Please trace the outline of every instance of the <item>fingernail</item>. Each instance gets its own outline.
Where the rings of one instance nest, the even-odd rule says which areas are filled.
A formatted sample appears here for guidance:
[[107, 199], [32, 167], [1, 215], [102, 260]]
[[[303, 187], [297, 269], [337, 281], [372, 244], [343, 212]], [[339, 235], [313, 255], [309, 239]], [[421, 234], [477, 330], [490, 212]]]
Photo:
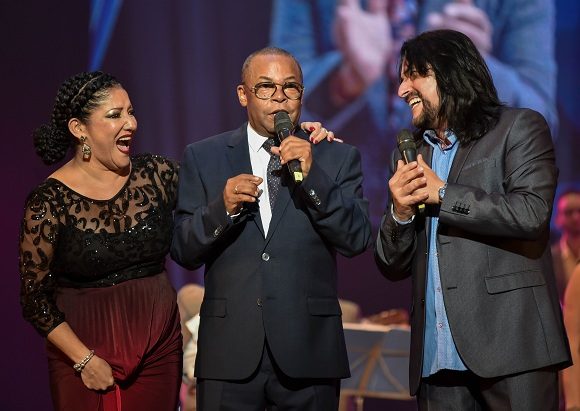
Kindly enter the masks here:
[[310, 132], [314, 131], [315, 129], [314, 125], [313, 127], [312, 125], [309, 129]]
[[309, 141], [312, 143], [314, 140], [312, 136], [309, 136]]

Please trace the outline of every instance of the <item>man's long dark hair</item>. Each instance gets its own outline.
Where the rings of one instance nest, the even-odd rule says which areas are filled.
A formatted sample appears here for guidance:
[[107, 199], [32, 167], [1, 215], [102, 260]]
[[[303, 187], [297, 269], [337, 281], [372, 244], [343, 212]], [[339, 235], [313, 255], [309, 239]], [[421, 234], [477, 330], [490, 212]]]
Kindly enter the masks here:
[[422, 76], [426, 76], [431, 69], [435, 75], [440, 101], [440, 106], [437, 116], [437, 120], [447, 124], [447, 128], [452, 130], [456, 135], [461, 143], [468, 143], [480, 138], [497, 124], [500, 114], [502, 104], [499, 100], [491, 75], [481, 55], [469, 37], [459, 32], [451, 30], [436, 30], [422, 33], [416, 37], [405, 42], [401, 49], [399, 73], [404, 60], [407, 64], [405, 75], [409, 75], [414, 69]]

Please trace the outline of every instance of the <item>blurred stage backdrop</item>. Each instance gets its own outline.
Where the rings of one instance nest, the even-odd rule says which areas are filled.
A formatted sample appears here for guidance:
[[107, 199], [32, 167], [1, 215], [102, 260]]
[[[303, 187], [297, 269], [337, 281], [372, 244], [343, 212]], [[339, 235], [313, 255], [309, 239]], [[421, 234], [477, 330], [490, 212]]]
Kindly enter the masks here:
[[[22, 319], [19, 305], [18, 236], [24, 200], [29, 191], [54, 170], [44, 166], [33, 150], [31, 130], [49, 120], [56, 90], [64, 79], [77, 72], [99, 68], [116, 75], [130, 94], [140, 126], [131, 151], [160, 153], [179, 160], [186, 144], [238, 126], [245, 120], [245, 113], [238, 104], [235, 90], [244, 58], [251, 52], [276, 40], [276, 27], [272, 27], [273, 3], [261, 0], [223, 1], [179, 0], [168, 2], [141, 0], [107, 0], [47, 2], [11, 2], [2, 0], [0, 4], [0, 30], [2, 37], [0, 73], [4, 95], [1, 104], [3, 118], [0, 125], [4, 154], [2, 160], [5, 180], [2, 190], [1, 246], [2, 282], [0, 298], [4, 323], [0, 340], [3, 356], [0, 377], [0, 409], [8, 411], [25, 410], [51, 410], [43, 339]], [[555, 50], [558, 67], [556, 104], [559, 120], [558, 132], [555, 138], [561, 185], [580, 181], [580, 105], [580, 76], [576, 73], [580, 60], [580, 3], [575, 0], [556, 0]], [[391, 308], [407, 308], [410, 300], [409, 282], [389, 283], [378, 274], [370, 252], [351, 260], [340, 259], [340, 296], [357, 302], [366, 316]], [[378, 144], [360, 144], [364, 162], [377, 154], [386, 159], [395, 143], [380, 136], [372, 136]], [[386, 200], [386, 161], [378, 175], [369, 176], [368, 181], [384, 180], [384, 191], [369, 186], [368, 194], [375, 210], [381, 210]], [[176, 289], [187, 282], [203, 282], [203, 273], [183, 271], [168, 260], [172, 280]], [[352, 144], [358, 144], [356, 133], [351, 135], [337, 123], [334, 130]], [[383, 409], [387, 405], [376, 400], [367, 403], [366, 410]], [[413, 409], [409, 404], [389, 403], [389, 410]], [[293, 25], [293, 18], [277, 20], [277, 24]]]

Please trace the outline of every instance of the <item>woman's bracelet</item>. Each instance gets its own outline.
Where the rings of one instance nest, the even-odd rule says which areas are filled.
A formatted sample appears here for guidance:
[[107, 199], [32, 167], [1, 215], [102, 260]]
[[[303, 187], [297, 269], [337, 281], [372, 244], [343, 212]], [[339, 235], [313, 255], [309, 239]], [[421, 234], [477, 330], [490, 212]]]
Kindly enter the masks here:
[[92, 358], [94, 355], [94, 350], [90, 350], [89, 354], [80, 362], [76, 364], [73, 365], [73, 367], [76, 372], [80, 372], [84, 369], [87, 364]]

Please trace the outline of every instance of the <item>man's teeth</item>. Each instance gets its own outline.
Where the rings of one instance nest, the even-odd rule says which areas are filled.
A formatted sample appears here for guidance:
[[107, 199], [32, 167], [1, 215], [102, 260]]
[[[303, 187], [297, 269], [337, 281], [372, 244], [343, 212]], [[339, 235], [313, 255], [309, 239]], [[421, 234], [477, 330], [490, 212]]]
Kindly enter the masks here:
[[409, 106], [413, 107], [415, 105], [421, 102], [421, 99], [417, 97], [413, 98], [409, 101]]

